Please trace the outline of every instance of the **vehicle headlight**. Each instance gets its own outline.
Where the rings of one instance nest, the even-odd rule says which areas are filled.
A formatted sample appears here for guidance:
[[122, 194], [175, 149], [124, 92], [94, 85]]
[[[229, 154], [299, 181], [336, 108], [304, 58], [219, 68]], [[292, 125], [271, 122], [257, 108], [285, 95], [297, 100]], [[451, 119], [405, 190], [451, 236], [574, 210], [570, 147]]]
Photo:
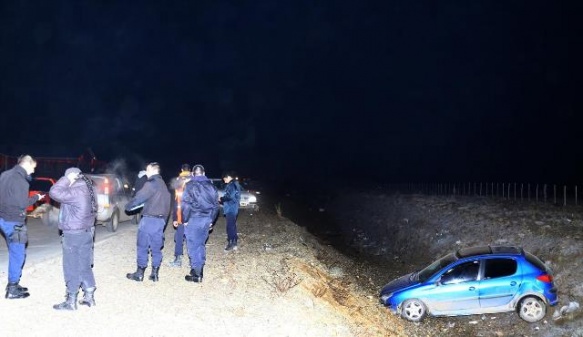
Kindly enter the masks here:
[[256, 196], [252, 195], [250, 195], [248, 199], [249, 204], [250, 203], [254, 203], [258, 201], [257, 200]]
[[394, 293], [388, 293], [390, 294], [385, 294], [380, 297], [381, 303], [386, 304], [387, 302], [393, 294]]

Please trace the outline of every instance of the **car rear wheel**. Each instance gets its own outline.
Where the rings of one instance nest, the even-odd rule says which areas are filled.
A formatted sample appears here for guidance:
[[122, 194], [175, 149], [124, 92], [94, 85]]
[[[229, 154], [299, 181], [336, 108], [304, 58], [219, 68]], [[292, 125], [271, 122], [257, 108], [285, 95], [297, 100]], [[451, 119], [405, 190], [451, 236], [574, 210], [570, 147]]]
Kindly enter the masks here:
[[546, 304], [540, 299], [536, 297], [530, 296], [522, 299], [519, 303], [519, 316], [524, 320], [528, 322], [536, 322], [544, 318], [546, 314]]
[[410, 299], [403, 302], [401, 312], [401, 316], [407, 320], [414, 322], [418, 322], [422, 320], [426, 316], [427, 312], [426, 307], [423, 302], [417, 299]]
[[106, 227], [109, 232], [114, 232], [117, 230], [119, 222], [119, 214], [117, 210], [115, 211], [114, 211], [110, 220], [106, 223]]

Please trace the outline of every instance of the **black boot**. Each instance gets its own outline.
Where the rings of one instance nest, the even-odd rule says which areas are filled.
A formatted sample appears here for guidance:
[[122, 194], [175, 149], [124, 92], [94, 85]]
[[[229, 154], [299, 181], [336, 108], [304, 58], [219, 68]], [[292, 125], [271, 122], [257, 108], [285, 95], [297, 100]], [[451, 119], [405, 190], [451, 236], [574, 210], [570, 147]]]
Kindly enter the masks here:
[[150, 280], [154, 282], [157, 282], [159, 279], [159, 275], [158, 275], [160, 267], [152, 267], [152, 269], [151, 273], [149, 277], [149, 281]]
[[132, 273], [128, 273], [126, 276], [128, 279], [136, 281], [143, 281], [144, 275], [144, 274], [146, 267], [139, 267], [138, 265], [136, 272]]
[[202, 282], [203, 275], [202, 268], [201, 269], [199, 273], [195, 268], [191, 269], [190, 274], [186, 275], [185, 278], [186, 281], [199, 283]]
[[79, 301], [79, 304], [83, 305], [87, 305], [88, 307], [95, 306], [96, 304], [94, 297], [94, 293], [96, 289], [95, 287], [91, 287], [84, 290], [84, 294], [83, 299]]
[[[26, 291], [29, 289], [18, 286], [18, 283], [8, 283], [6, 290], [5, 298], [8, 299], [20, 299], [29, 297], [31, 295]], [[25, 290], [20, 290], [22, 289], [27, 289]]]
[[237, 241], [236, 239], [234, 240], [229, 240], [227, 245], [224, 250], [225, 252], [232, 251], [236, 251], [238, 249], [237, 245]]
[[77, 298], [78, 294], [76, 293], [67, 293], [65, 301], [61, 303], [53, 305], [54, 310], [77, 310]]

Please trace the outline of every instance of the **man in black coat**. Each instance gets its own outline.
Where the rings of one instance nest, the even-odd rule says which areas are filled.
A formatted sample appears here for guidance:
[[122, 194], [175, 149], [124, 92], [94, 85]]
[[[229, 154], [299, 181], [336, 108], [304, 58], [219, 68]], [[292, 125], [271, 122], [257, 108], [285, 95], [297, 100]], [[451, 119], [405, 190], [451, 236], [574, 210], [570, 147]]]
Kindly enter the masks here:
[[8, 283], [5, 298], [10, 299], [19, 299], [29, 297], [28, 289], [19, 285], [26, 254], [26, 244], [28, 240], [27, 232], [27, 228], [25, 223], [27, 207], [42, 199], [46, 195], [38, 194], [29, 198], [29, 186], [30, 176], [35, 170], [37, 163], [30, 155], [23, 155], [18, 159], [18, 163], [11, 169], [4, 172], [0, 175], [0, 229], [3, 233], [6, 239], [9, 252]]
[[159, 280], [159, 270], [162, 260], [162, 250], [164, 238], [164, 228], [170, 212], [171, 202], [171, 195], [165, 183], [160, 174], [160, 164], [153, 162], [147, 165], [146, 171], [147, 181], [126, 206], [125, 211], [130, 212], [140, 207], [143, 205], [142, 216], [138, 226], [137, 249], [137, 268], [136, 272], [127, 274], [126, 277], [131, 280], [138, 281], [143, 281], [144, 273], [148, 264], [149, 254], [151, 250], [152, 260], [152, 271], [149, 279], [155, 282]]

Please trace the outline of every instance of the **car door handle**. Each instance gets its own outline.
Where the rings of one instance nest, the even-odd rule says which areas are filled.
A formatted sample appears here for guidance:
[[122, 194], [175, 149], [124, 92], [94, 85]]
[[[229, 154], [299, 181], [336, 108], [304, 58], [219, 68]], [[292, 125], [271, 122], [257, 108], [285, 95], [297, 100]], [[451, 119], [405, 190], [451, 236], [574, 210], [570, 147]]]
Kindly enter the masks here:
[[512, 281], [510, 284], [511, 286], [515, 286], [517, 284], [516, 281]]
[[472, 285], [469, 289], [469, 291], [475, 291], [475, 287], [473, 286]]

